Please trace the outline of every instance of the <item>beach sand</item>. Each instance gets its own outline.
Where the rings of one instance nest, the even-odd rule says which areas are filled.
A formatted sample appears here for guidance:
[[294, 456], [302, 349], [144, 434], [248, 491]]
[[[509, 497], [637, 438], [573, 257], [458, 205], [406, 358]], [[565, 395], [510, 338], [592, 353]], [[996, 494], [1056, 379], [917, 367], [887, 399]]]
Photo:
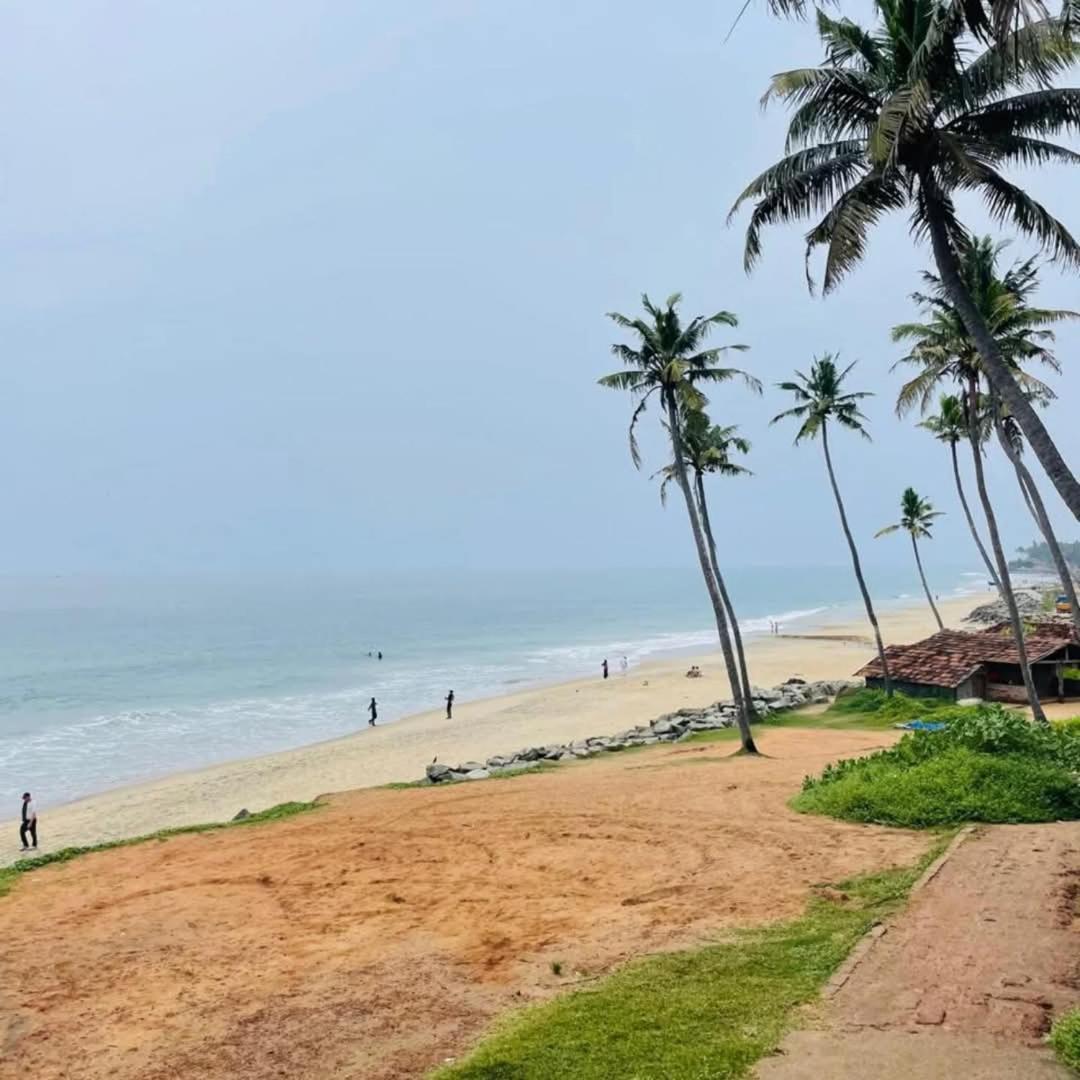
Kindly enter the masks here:
[[[611, 657], [612, 677], [582, 679], [477, 701], [456, 703], [453, 720], [447, 721], [442, 710], [419, 714], [370, 729], [359, 716], [356, 734], [262, 757], [235, 761], [114, 790], [49, 810], [41, 815], [42, 852], [135, 836], [171, 827], [231, 819], [242, 807], [254, 812], [290, 800], [309, 800], [323, 794], [420, 778], [434, 757], [450, 765], [536, 745], [617, 732], [681, 707], [702, 706], [730, 695], [719, 649], [712, 652], [653, 661], [619, 675], [617, 657]], [[808, 679], [848, 677], [875, 653], [866, 621], [852, 621], [803, 626], [798, 634], [756, 639], [746, 645], [751, 678], [759, 686], [772, 686], [795, 674]], [[885, 642], [903, 643], [927, 636], [936, 629], [927, 604], [915, 604], [880, 616]], [[941, 602], [942, 617], [948, 625], [958, 625], [973, 606], [993, 597], [972, 596]], [[0, 849], [0, 864], [18, 856], [17, 842]], [[691, 663], [700, 665], [705, 676], [694, 681], [684, 677]]]

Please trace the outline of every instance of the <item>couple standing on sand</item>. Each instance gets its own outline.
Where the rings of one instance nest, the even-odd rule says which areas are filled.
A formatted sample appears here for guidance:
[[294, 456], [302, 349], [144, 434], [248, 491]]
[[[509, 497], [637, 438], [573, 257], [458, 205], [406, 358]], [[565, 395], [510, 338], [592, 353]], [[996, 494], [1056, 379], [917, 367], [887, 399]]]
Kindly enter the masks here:
[[[624, 676], [628, 670], [629, 664], [626, 656], [625, 655], [620, 658], [620, 671]], [[607, 659], [605, 658], [602, 663], [602, 676], [605, 680], [609, 678], [609, 664]]]
[[[377, 700], [372, 696], [368, 709], [370, 715], [369, 722], [369, 726], [375, 727], [377, 718]], [[453, 706], [455, 698], [454, 692], [451, 688], [446, 698], [446, 718], [451, 720]]]

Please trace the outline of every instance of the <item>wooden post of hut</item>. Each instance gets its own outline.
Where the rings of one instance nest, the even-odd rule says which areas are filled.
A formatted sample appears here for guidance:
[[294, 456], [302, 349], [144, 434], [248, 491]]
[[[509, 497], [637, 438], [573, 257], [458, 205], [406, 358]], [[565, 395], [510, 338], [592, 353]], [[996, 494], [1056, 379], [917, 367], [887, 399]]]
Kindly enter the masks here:
[[1058, 694], [1058, 701], [1063, 703], [1065, 696], [1064, 663], [1058, 662], [1055, 666]]

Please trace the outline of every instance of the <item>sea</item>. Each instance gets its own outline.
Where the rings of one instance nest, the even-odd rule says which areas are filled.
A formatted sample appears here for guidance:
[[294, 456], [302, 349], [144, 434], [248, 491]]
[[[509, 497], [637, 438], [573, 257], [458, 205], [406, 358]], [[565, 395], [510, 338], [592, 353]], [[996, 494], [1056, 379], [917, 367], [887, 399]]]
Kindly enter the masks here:
[[[354, 577], [256, 580], [144, 580], [85, 577], [0, 579], [0, 797], [12, 806], [27, 788], [44, 807], [162, 775], [334, 738], [366, 728], [369, 698], [378, 699], [380, 724], [440, 705], [451, 688], [459, 702], [598, 673], [603, 658], [617, 671], [624, 655], [633, 667], [651, 658], [715, 646], [717, 636], [700, 578], [693, 569], [500, 572], [427, 571]], [[745, 635], [767, 634], [772, 619], [786, 632], [859, 614], [858, 596], [849, 566], [732, 568], [726, 575]], [[882, 607], [924, 602], [912, 566], [870, 568], [871, 585]], [[934, 568], [934, 587], [941, 597], [983, 590], [986, 576], [972, 567]]]

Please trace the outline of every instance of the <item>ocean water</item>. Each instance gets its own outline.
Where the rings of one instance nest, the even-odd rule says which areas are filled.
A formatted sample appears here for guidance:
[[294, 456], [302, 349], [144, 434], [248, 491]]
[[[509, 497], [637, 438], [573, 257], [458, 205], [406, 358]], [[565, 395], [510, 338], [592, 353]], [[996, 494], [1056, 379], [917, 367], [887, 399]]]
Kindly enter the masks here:
[[[43, 807], [191, 767], [293, 747], [364, 729], [370, 696], [378, 698], [380, 723], [441, 704], [450, 687], [460, 702], [546, 682], [599, 673], [601, 659], [627, 656], [632, 665], [659, 654], [715, 645], [717, 635], [697, 572], [666, 569], [641, 571], [395, 574], [361, 579], [228, 582], [71, 579], [0, 580], [0, 798], [15, 806], [19, 792], [31, 788]], [[848, 567], [731, 569], [727, 580], [745, 633], [765, 633], [771, 617], [788, 630], [853, 613], [858, 598]], [[910, 602], [921, 595], [911, 567], [873, 569], [871, 582], [882, 605]], [[981, 589], [984, 577], [969, 567], [934, 568], [935, 585], [941, 595]], [[381, 649], [383, 661], [367, 655]]]

